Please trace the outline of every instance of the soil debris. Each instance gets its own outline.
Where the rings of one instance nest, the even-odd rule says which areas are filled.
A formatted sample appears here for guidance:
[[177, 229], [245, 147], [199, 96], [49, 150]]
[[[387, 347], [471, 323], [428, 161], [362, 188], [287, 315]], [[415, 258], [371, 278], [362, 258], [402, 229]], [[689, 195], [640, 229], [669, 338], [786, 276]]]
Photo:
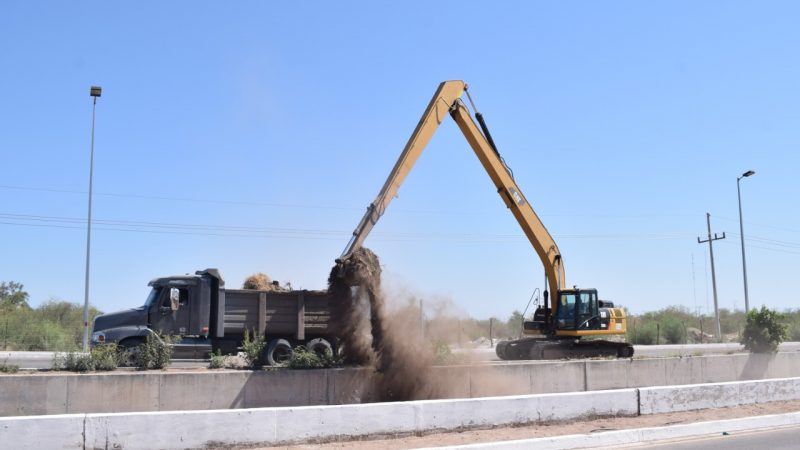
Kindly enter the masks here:
[[241, 289], [255, 290], [270, 291], [276, 287], [270, 277], [260, 271], [251, 275], [246, 278]]
[[329, 278], [329, 292], [332, 298], [331, 321], [335, 328], [345, 364], [361, 365], [374, 368], [372, 380], [372, 389], [376, 401], [401, 401], [432, 398], [436, 396], [435, 383], [428, 379], [430, 371], [424, 370], [433, 364], [434, 358], [432, 353], [419, 338], [408, 332], [410, 325], [405, 317], [389, 317], [387, 313], [387, 303], [380, 286], [381, 272], [379, 259], [371, 250], [362, 247], [341, 260], [332, 269]]

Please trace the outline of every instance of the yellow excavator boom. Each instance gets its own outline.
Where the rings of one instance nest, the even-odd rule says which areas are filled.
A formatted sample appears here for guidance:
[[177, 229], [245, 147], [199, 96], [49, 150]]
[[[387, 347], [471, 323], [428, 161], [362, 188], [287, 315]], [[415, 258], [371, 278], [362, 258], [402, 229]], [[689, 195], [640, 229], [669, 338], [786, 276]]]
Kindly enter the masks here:
[[[530, 205], [497, 151], [477, 126], [466, 106], [461, 99], [468, 87], [463, 81], [456, 80], [442, 82], [427, 107], [385, 183], [375, 200], [371, 203], [339, 260], [344, 260], [353, 252], [362, 246], [364, 241], [374, 226], [383, 214], [434, 133], [448, 114], [454, 119], [494, 184], [499, 194], [518, 222], [543, 264], [549, 288], [554, 294], [565, 286], [565, 274], [560, 252], [554, 240]], [[552, 311], [555, 315], [558, 305], [554, 298], [552, 302]]]

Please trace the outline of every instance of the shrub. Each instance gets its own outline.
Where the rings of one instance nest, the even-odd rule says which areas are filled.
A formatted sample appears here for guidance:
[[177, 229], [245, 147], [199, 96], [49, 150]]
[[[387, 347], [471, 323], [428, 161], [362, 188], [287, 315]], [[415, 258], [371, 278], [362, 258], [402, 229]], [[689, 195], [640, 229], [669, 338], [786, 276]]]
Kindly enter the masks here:
[[789, 326], [788, 331], [788, 339], [793, 342], [799, 342], [800, 340], [800, 324], [796, 323], [793, 323]]
[[293, 369], [304, 369], [327, 368], [339, 365], [340, 362], [329, 349], [323, 355], [307, 350], [304, 346], [299, 346], [294, 349], [290, 358], [286, 363], [286, 367]]
[[93, 347], [90, 352], [90, 359], [92, 360], [95, 370], [108, 371], [113, 371], [118, 367], [120, 358], [117, 345], [112, 343], [102, 344]]
[[779, 344], [787, 338], [787, 326], [780, 322], [785, 319], [784, 315], [762, 306], [760, 310], [752, 309], [747, 315], [746, 324], [740, 342], [748, 350], [755, 353], [761, 353], [776, 352]]
[[210, 355], [210, 359], [209, 368], [212, 369], [220, 369], [226, 367], [226, 356], [221, 353], [221, 350], [217, 349], [216, 351]]
[[167, 335], [156, 335], [150, 334], [144, 342], [138, 346], [138, 350], [135, 355], [135, 364], [137, 368], [141, 370], [156, 369], [162, 369], [168, 366], [171, 362], [173, 351], [173, 344], [177, 342], [178, 338]]
[[244, 333], [242, 347], [242, 352], [244, 353], [244, 357], [248, 367], [255, 368], [262, 365], [262, 360], [266, 343], [264, 336], [257, 335], [254, 331], [252, 339], [251, 339], [249, 331], [245, 328]]
[[88, 372], [94, 370], [95, 366], [90, 354], [71, 352], [65, 353], [56, 354], [53, 361], [52, 370], [63, 370], [77, 372]]
[[0, 372], [5, 373], [14, 373], [18, 372], [19, 368], [19, 366], [18, 365], [8, 364], [4, 362], [5, 363], [0, 363]]
[[445, 364], [451, 361], [453, 357], [452, 351], [447, 343], [443, 341], [438, 340], [431, 343], [433, 353], [436, 363], [441, 364]]
[[632, 343], [636, 345], [650, 345], [657, 344], [656, 340], [657, 338], [657, 331], [655, 323], [645, 323], [633, 329], [633, 338]]
[[684, 342], [685, 338], [685, 332], [683, 324], [678, 319], [670, 317], [664, 320], [661, 324], [661, 332], [668, 344], [678, 344]]

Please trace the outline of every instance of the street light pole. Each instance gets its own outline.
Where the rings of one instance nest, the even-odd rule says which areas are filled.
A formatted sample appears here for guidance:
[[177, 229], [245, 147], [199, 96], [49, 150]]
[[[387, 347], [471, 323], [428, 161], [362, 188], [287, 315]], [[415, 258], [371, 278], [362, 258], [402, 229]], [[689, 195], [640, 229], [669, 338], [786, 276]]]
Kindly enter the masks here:
[[755, 174], [753, 170], [749, 170], [737, 178], [737, 188], [740, 224], [740, 232], [742, 255], [743, 277], [744, 285], [745, 313], [749, 312], [749, 306], [748, 287], [746, 266], [745, 249], [743, 229], [742, 210], [740, 182], [741, 179]]
[[96, 104], [97, 98], [101, 96], [101, 87], [93, 85], [90, 89], [90, 95], [93, 99], [92, 127], [91, 132], [89, 184], [88, 203], [87, 232], [85, 275], [85, 293], [83, 315], [84, 328], [83, 331], [83, 351], [88, 353], [89, 335], [89, 284], [90, 262], [91, 223], [92, 213], [92, 198], [93, 176], [93, 158], [95, 130], [95, 120]]

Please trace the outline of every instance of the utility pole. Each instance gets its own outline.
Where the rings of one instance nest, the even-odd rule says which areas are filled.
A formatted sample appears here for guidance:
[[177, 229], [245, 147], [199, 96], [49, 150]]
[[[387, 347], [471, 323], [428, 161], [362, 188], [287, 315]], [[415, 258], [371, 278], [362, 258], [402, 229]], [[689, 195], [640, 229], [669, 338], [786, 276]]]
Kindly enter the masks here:
[[425, 321], [423, 305], [423, 299], [419, 299], [420, 321], [420, 335], [423, 340], [425, 336]]
[[718, 341], [722, 342], [721, 328], [716, 284], [713, 248], [713, 241], [726, 238], [725, 233], [720, 237], [715, 233], [712, 239], [710, 220], [710, 213], [707, 213], [707, 224], [708, 234], [706, 240], [701, 240], [699, 236], [697, 239], [698, 243], [703, 243], [708, 242], [710, 255], [712, 278], [712, 284], [714, 304], [716, 325], [717, 331]]

